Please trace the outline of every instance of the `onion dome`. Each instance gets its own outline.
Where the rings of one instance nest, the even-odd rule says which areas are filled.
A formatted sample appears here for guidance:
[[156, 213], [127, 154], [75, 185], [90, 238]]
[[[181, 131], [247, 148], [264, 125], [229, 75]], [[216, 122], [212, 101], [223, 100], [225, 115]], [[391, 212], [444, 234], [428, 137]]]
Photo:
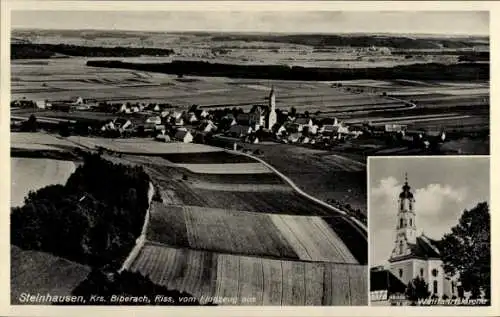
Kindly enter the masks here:
[[411, 188], [408, 184], [408, 180], [406, 172], [405, 174], [405, 182], [402, 188], [402, 191], [399, 196], [400, 199], [413, 199], [413, 195], [410, 190], [411, 190]]

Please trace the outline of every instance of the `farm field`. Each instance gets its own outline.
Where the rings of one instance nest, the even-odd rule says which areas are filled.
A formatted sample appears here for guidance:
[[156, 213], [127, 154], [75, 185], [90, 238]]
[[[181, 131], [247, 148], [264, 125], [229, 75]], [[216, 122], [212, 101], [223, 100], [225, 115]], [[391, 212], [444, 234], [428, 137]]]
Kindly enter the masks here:
[[270, 172], [270, 171], [267, 167], [260, 163], [230, 163], [220, 164], [216, 163], [210, 164], [190, 164], [178, 163], [177, 166], [187, 169], [195, 173], [218, 174], [258, 174], [262, 173], [266, 174]]
[[11, 160], [11, 207], [23, 206], [24, 199], [30, 191], [34, 191], [49, 185], [64, 184], [71, 174], [75, 171], [76, 167], [74, 163], [70, 161], [66, 161], [37, 158], [25, 158], [11, 157], [10, 162]]
[[298, 186], [307, 193], [325, 201], [329, 199], [333, 199], [347, 203], [357, 209], [366, 210], [366, 169], [364, 161], [354, 160], [343, 154], [335, 154], [329, 151], [312, 149], [286, 144], [274, 144], [270, 145], [262, 144], [244, 146], [253, 150], [258, 149], [263, 151], [262, 159], [290, 178]]
[[233, 254], [307, 260], [340, 263], [358, 263], [340, 237], [335, 234], [325, 221], [318, 217], [279, 215], [273, 215], [236, 210], [155, 204], [152, 211], [151, 225], [148, 229], [147, 240], [169, 246], [184, 247], [197, 250], [207, 250]]
[[67, 139], [86, 148], [95, 149], [98, 147], [102, 147], [118, 153], [144, 155], [160, 155], [172, 153], [195, 153], [216, 152], [221, 150], [215, 147], [199, 144], [175, 142], [176, 143], [165, 143], [156, 141], [149, 139], [138, 138], [122, 139], [96, 138], [92, 137], [69, 136]]
[[267, 173], [245, 173], [238, 171], [235, 173], [228, 173], [226, 172], [221, 174], [211, 173], [206, 173], [194, 172], [188, 169], [180, 167], [177, 165], [165, 165], [165, 161], [161, 157], [149, 156], [125, 155], [122, 157], [129, 162], [135, 164], [140, 164], [146, 167], [149, 167], [150, 172], [161, 179], [169, 179], [179, 181], [183, 180], [183, 178], [190, 183], [206, 183], [223, 185], [226, 184], [262, 184], [284, 184], [283, 180], [278, 176], [269, 170]]
[[16, 305], [23, 304], [20, 300], [20, 294], [27, 293], [33, 295], [39, 294], [42, 295], [50, 294], [52, 296], [69, 296], [75, 287], [79, 285], [88, 275], [91, 271], [91, 268], [47, 253], [29, 250], [24, 250], [11, 244], [11, 266], [10, 276], [11, 286], [11, 304]]
[[[418, 96], [436, 96], [434, 107], [440, 106], [440, 97], [444, 96], [449, 97], [446, 107], [453, 106], [452, 99], [459, 103], [461, 98], [472, 96], [487, 97], [489, 93], [489, 83], [462, 83], [411, 81], [394, 80], [388, 81], [365, 80], [341, 81], [343, 88], [331, 87], [332, 82], [312, 82], [242, 79], [191, 77], [187, 80], [182, 80], [173, 76], [162, 74], [115, 69], [93, 68], [84, 65], [89, 58], [46, 59], [41, 63], [27, 63], [23, 61], [13, 61], [11, 67], [12, 99], [31, 99], [66, 100], [81, 97], [89, 99], [115, 101], [167, 102], [182, 109], [194, 104], [209, 108], [226, 107], [241, 107], [246, 110], [256, 104], [266, 104], [270, 87], [274, 86], [277, 93], [277, 107], [288, 111], [293, 105], [298, 111], [325, 112], [359, 111], [358, 116], [364, 116], [362, 108], [384, 107], [387, 112], [404, 109], [405, 104], [380, 95], [383, 92], [405, 99]], [[354, 93], [345, 89], [363, 88], [364, 93]]]
[[[205, 296], [216, 296], [225, 297], [233, 301], [225, 304], [276, 305], [365, 305], [367, 301], [367, 267], [356, 264], [316, 263], [301, 261], [280, 260], [224, 254], [220, 253], [162, 247], [153, 245], [145, 245], [132, 265], [131, 270], [150, 276], [153, 281], [170, 288], [188, 292], [198, 297]], [[243, 301], [244, 297], [253, 299], [248, 302]]]
[[178, 204], [182, 204], [203, 207], [242, 210], [253, 212], [304, 215], [317, 215], [326, 216], [334, 212], [322, 207], [311, 205], [311, 202], [294, 192], [276, 191], [252, 191], [248, 192], [240, 191], [222, 191], [211, 189], [194, 188], [185, 183], [176, 182], [175, 184], [166, 183], [160, 181], [159, 183], [162, 191], [165, 191], [164, 195], [169, 196], [172, 201]]
[[208, 152], [201, 155], [195, 152], [191, 153], [174, 153], [162, 155], [162, 157], [169, 161], [173, 163], [194, 164], [209, 164], [244, 163], [250, 163], [255, 162], [255, 160], [243, 155], [231, 154], [221, 150], [221, 151]]
[[38, 150], [59, 150], [61, 151], [69, 149], [73, 149], [78, 146], [78, 145], [66, 139], [57, 137], [57, 136], [45, 133], [37, 132], [32, 133], [30, 132], [10, 132], [10, 147], [15, 149]]

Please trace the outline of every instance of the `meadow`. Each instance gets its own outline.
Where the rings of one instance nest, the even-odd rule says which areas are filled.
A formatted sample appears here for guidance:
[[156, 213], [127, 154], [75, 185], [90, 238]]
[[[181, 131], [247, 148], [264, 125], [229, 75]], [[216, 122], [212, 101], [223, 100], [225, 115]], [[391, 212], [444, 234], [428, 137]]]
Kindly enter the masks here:
[[20, 295], [27, 294], [33, 295], [37, 294], [44, 295], [49, 294], [52, 296], [69, 296], [75, 288], [88, 276], [91, 271], [90, 267], [58, 257], [48, 253], [29, 250], [24, 250], [12, 244], [10, 252], [11, 270], [10, 269], [11, 297], [11, 304], [15, 305], [22, 304]]

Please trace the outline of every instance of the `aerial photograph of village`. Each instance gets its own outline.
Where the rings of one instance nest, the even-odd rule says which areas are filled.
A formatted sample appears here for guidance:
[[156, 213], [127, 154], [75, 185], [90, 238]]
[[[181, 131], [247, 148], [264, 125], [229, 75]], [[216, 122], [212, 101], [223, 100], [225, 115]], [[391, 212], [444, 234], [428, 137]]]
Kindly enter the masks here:
[[356, 306], [369, 304], [369, 282], [367, 210], [367, 159], [371, 156], [489, 155], [490, 113], [488, 12], [213, 11], [25, 11], [11, 11], [10, 66], [11, 232], [11, 304], [100, 305], [191, 305]]

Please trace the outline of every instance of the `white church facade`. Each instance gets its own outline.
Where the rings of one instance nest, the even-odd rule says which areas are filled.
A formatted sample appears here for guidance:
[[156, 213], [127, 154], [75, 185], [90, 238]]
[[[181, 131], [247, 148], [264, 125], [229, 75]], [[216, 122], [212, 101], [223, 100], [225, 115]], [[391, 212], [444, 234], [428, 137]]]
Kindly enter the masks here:
[[444, 297], [451, 298], [458, 295], [458, 292], [456, 279], [446, 275], [442, 266], [442, 261], [440, 257], [440, 252], [437, 246], [437, 242], [428, 237], [423, 234], [417, 235], [416, 212], [417, 214], [416, 202], [409, 186], [407, 177], [405, 177], [405, 183], [398, 198], [398, 206], [395, 243], [389, 259], [389, 270], [406, 285], [415, 278], [419, 277], [423, 278], [428, 285], [428, 289], [431, 295], [441, 299]]

